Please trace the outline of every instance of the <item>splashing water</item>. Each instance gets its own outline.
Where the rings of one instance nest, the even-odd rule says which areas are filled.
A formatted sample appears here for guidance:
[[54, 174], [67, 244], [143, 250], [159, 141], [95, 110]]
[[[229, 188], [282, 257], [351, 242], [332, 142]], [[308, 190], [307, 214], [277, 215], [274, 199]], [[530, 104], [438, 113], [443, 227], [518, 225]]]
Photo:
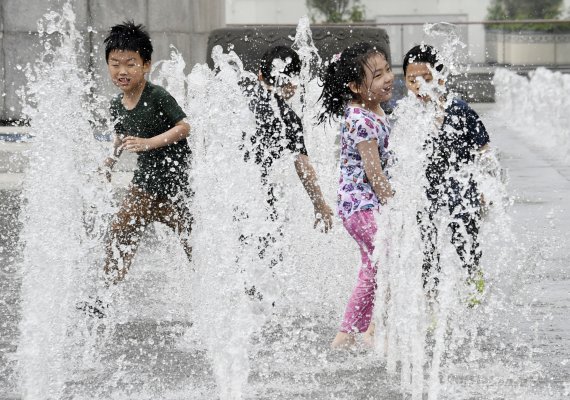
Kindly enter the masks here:
[[[500, 321], [514, 309], [512, 282], [505, 278], [512, 265], [522, 262], [524, 251], [518, 246], [510, 229], [510, 220], [506, 211], [509, 203], [504, 186], [500, 179], [500, 167], [494, 152], [485, 153], [477, 163], [452, 176], [464, 184], [469, 175], [473, 176], [491, 208], [482, 223], [478, 238], [484, 253], [481, 262], [487, 291], [485, 300], [474, 308], [469, 308], [470, 288], [466, 283], [466, 272], [460, 267], [461, 261], [449, 239], [448, 226], [453, 220], [452, 216], [436, 215], [434, 222], [438, 233], [437, 250], [440, 254], [437, 297], [436, 301], [422, 287], [423, 246], [418, 220], [418, 212], [427, 208], [424, 189], [428, 185], [424, 169], [430, 146], [423, 146], [428, 137], [438, 133], [434, 122], [442, 118], [442, 110], [451, 104], [454, 94], [447, 93], [446, 101], [441, 108], [435, 106], [443, 93], [439, 80], [447, 81], [450, 76], [464, 70], [457, 55], [464, 46], [459, 40], [452, 25], [438, 24], [425, 27], [427, 39], [438, 50], [439, 60], [445, 67], [441, 72], [432, 69], [434, 78], [431, 84], [425, 84], [420, 94], [431, 96], [430, 104], [420, 104], [413, 94], [399, 102], [394, 114], [396, 121], [391, 138], [391, 148], [397, 156], [397, 163], [390, 170], [396, 195], [378, 219], [379, 232], [385, 232], [377, 240], [380, 267], [377, 307], [375, 316], [379, 332], [376, 348], [385, 357], [388, 373], [398, 373], [402, 390], [410, 394], [412, 399], [427, 399], [479, 397], [478, 388], [469, 389], [461, 378], [473, 363], [482, 363], [488, 357], [486, 348], [496, 335], [508, 329], [508, 324], [502, 325]], [[501, 393], [501, 383], [510, 380], [517, 372], [513, 367], [512, 360], [506, 357], [490, 368], [504, 368], [501, 376], [495, 377], [494, 390], [496, 394]], [[528, 346], [521, 342], [517, 346]]]
[[[22, 318], [18, 353], [23, 397], [31, 399], [62, 398], [168, 399], [325, 398], [400, 398], [407, 393], [414, 399], [503, 397], [514, 398], [524, 395], [527, 387], [513, 388], [512, 381], [540, 370], [524, 353], [528, 348], [524, 340], [510, 342], [513, 304], [527, 296], [516, 288], [519, 277], [510, 270], [528, 257], [510, 233], [505, 191], [498, 178], [480, 170], [473, 171], [491, 206], [480, 233], [487, 292], [482, 304], [470, 310], [466, 305], [465, 273], [457, 265], [455, 250], [445, 241], [441, 241], [441, 270], [438, 302], [433, 308], [424, 293], [421, 274], [422, 246], [415, 213], [424, 206], [423, 141], [439, 111], [419, 106], [412, 98], [403, 99], [396, 112], [397, 120], [390, 145], [399, 160], [391, 169], [396, 196], [379, 217], [379, 260], [376, 351], [330, 352], [327, 347], [336, 332], [344, 306], [354, 282], [359, 260], [356, 246], [338, 221], [328, 236], [312, 229], [313, 209], [288, 156], [277, 161], [272, 178], [279, 184], [279, 224], [268, 221], [265, 209], [267, 192], [260, 180], [258, 165], [244, 161], [243, 150], [256, 127], [241, 83], [255, 80], [255, 75], [244, 71], [239, 56], [214, 48], [215, 70], [199, 64], [186, 76], [184, 58], [173, 48], [171, 59], [155, 63], [150, 79], [170, 91], [187, 113], [192, 129], [190, 140], [193, 156], [191, 164], [194, 260], [190, 266], [172, 233], [157, 224], [145, 238], [128, 277], [109, 298], [115, 311], [106, 321], [92, 321], [75, 310], [76, 301], [98, 291], [106, 226], [115, 209], [115, 188], [94, 173], [107, 152], [94, 138], [96, 124], [89, 123], [106, 103], [90, 95], [94, 83], [81, 67], [82, 40], [74, 26], [74, 14], [68, 3], [61, 13], [47, 13], [40, 28], [46, 50], [37, 65], [28, 68], [27, 113], [31, 119], [34, 138], [23, 194]], [[337, 126], [314, 127], [320, 90], [314, 69], [321, 64], [306, 17], [300, 21], [294, 43], [303, 63], [299, 92], [292, 102], [303, 121], [307, 148], [326, 200], [333, 206], [337, 180]], [[282, 236], [276, 252], [282, 252], [284, 260], [271, 270], [258, 255], [257, 237], [280, 228]], [[448, 29], [430, 27], [426, 33], [441, 42], [440, 51], [451, 72], [462, 71], [454, 49], [462, 46]], [[486, 160], [486, 171], [497, 171], [497, 160], [492, 153]], [[264, 297], [261, 301], [244, 294], [253, 284]], [[443, 227], [449, 222], [442, 218], [438, 226]]]
[[[66, 356], [66, 350], [74, 339], [68, 330], [74, 311], [74, 305], [93, 274], [89, 271], [93, 244], [84, 227], [84, 204], [90, 194], [83, 189], [90, 186], [89, 175], [96, 168], [90, 122], [91, 115], [83, 106], [91, 88], [89, 80], [78, 64], [83, 41], [75, 27], [75, 17], [70, 5], [66, 3], [61, 14], [50, 12], [39, 25], [40, 37], [44, 38], [45, 51], [37, 64], [28, 68], [27, 75], [29, 83], [26, 94], [29, 105], [24, 109], [32, 121], [33, 142], [29, 156], [32, 161], [26, 174], [22, 196], [26, 201], [22, 211], [23, 227], [21, 238], [24, 245], [22, 269], [22, 303], [21, 340], [18, 357], [20, 361], [23, 393], [27, 399], [60, 398], [64, 391], [66, 377], [71, 375], [73, 365]], [[57, 99], [58, 105], [54, 107], [53, 99]]]
[[[525, 138], [530, 140], [534, 144], [551, 152], [562, 161], [568, 161], [570, 157], [570, 117], [566, 111], [570, 106], [570, 102], [567, 94], [570, 89], [570, 76], [557, 72], [553, 72], [544, 68], [538, 68], [530, 73], [529, 78], [501, 68], [496, 70], [493, 80], [496, 90], [497, 106], [496, 115], [510, 115], [515, 126], [526, 133]], [[552, 133], [548, 135], [536, 135], [527, 126], [538, 126], [539, 131]]]
[[[109, 388], [119, 385], [123, 378], [124, 363], [119, 358], [114, 373], [109, 374], [101, 364], [101, 347], [120, 347], [114, 341], [115, 324], [141, 317], [141, 305], [148, 301], [152, 306], [146, 307], [147, 315], [159, 323], [176, 315], [187, 316], [188, 305], [184, 300], [187, 292], [185, 274], [177, 275], [177, 269], [170, 275], [169, 298], [161, 302], [162, 308], [157, 307], [153, 297], [164, 280], [159, 276], [147, 278], [152, 287], [133, 281], [123, 286], [123, 292], [111, 299], [117, 308], [116, 320], [111, 323], [90, 320], [78, 312], [75, 305], [98, 292], [103, 256], [103, 241], [110, 216], [115, 210], [112, 188], [96, 171], [108, 153], [94, 137], [98, 122], [93, 119], [107, 105], [91, 95], [94, 83], [82, 67], [83, 40], [75, 25], [75, 15], [70, 4], [66, 2], [61, 13], [53, 11], [45, 15], [38, 28], [45, 50], [37, 63], [27, 69], [28, 86], [24, 93], [26, 104], [24, 110], [31, 120], [31, 129], [34, 137], [29, 154], [30, 161], [23, 186], [22, 232], [23, 258], [20, 270], [22, 280], [20, 338], [18, 357], [23, 397], [31, 399], [61, 398], [80, 394], [71, 382], [85, 380], [85, 370], [95, 369], [104, 383], [93, 391], [103, 397]], [[155, 234], [166, 243], [152, 252], [156, 257], [174, 265], [182, 259], [180, 249], [169, 247], [169, 233], [157, 226]], [[161, 265], [154, 260], [153, 269]], [[145, 262], [138, 265], [144, 270]]]
[[185, 83], [186, 78], [184, 72], [186, 65], [181, 55], [174, 46], [171, 45], [171, 60], [161, 60], [152, 65], [150, 80], [163, 87], [174, 97], [182, 108], [186, 110], [187, 104], [187, 99], [188, 93], [186, 92]]
[[[238, 83], [244, 73], [240, 61], [234, 53], [223, 54], [220, 47], [213, 48], [213, 59], [219, 72], [215, 75], [205, 67], [195, 67], [188, 81], [204, 83], [201, 93], [194, 88], [190, 102], [192, 111], [189, 116], [194, 125], [195, 160], [192, 166], [196, 193], [193, 205], [196, 213], [195, 258], [196, 271], [200, 283], [194, 297], [195, 301], [203, 303], [201, 312], [196, 321], [201, 327], [200, 331], [209, 349], [221, 398], [242, 399], [249, 372], [250, 334], [259, 328], [264, 321], [264, 313], [254, 307], [264, 307], [245, 295], [246, 284], [253, 284], [268, 297], [276, 288], [267, 288], [271, 283], [268, 269], [261, 265], [252, 238], [256, 237], [257, 231], [253, 227], [263, 231], [266, 224], [263, 213], [264, 205], [264, 194], [259, 180], [254, 180], [259, 173], [254, 164], [243, 162], [243, 153], [240, 149], [243, 132], [253, 130], [255, 125], [246, 100]], [[207, 101], [208, 107], [204, 108], [203, 99], [217, 98], [216, 102]], [[248, 199], [241, 195], [247, 187]], [[240, 237], [251, 239], [240, 241]]]

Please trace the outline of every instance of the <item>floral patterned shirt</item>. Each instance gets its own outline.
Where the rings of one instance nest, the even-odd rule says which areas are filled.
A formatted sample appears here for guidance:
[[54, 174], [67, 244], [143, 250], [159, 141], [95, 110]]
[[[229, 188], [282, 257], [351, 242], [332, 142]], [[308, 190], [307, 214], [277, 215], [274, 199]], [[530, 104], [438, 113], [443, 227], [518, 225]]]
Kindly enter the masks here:
[[340, 174], [337, 203], [337, 209], [339, 216], [343, 219], [348, 219], [354, 212], [369, 209], [378, 209], [379, 201], [370, 184], [365, 174], [363, 162], [356, 145], [361, 142], [376, 139], [378, 143], [378, 149], [383, 170], [388, 165], [390, 158], [390, 153], [387, 149], [390, 131], [390, 124], [385, 116], [380, 116], [371, 111], [356, 106], [348, 106], [345, 111], [345, 116], [341, 124], [340, 141]]

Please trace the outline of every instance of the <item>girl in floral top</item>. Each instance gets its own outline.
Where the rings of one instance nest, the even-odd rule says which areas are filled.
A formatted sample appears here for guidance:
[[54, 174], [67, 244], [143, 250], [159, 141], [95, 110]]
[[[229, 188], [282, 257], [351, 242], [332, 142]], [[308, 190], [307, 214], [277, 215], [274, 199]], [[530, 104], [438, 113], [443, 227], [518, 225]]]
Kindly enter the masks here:
[[392, 190], [385, 169], [389, 161], [388, 143], [390, 126], [381, 104], [388, 101], [392, 96], [393, 74], [384, 51], [368, 43], [358, 43], [346, 49], [329, 63], [323, 79], [323, 90], [321, 97], [323, 104], [323, 111], [318, 118], [320, 123], [341, 117], [340, 134], [340, 175], [338, 193], [337, 210], [347, 231], [357, 242], [360, 248], [362, 263], [359, 273], [357, 284], [351, 296], [338, 334], [331, 344], [332, 348], [351, 347], [355, 342], [355, 334], [364, 333], [364, 341], [368, 344], [373, 344], [374, 326], [370, 322], [372, 317], [376, 285], [377, 266], [371, 260], [376, 232], [375, 212], [392, 196]]

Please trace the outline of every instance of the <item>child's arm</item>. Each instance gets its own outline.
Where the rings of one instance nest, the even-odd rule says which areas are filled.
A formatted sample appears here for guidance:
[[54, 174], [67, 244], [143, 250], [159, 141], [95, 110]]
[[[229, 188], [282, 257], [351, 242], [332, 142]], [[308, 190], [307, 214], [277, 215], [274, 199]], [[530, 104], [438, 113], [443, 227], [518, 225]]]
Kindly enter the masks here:
[[322, 219], [324, 226], [324, 231], [327, 232], [332, 226], [332, 221], [333, 213], [329, 206], [326, 204], [319, 185], [318, 185], [316, 173], [307, 155], [299, 154], [294, 161], [296, 171], [302, 183], [314, 206], [315, 215], [316, 217], [314, 226], [315, 228]]
[[491, 150], [489, 143], [486, 143], [486, 144], [482, 146], [477, 150], [479, 154], [483, 155], [484, 154]]
[[114, 134], [113, 139], [113, 154], [105, 159], [103, 163], [103, 167], [100, 168], [100, 172], [105, 174], [106, 177], [109, 182], [111, 181], [111, 173], [112, 169], [116, 163], [122, 152], [122, 141], [120, 137], [116, 134]]
[[387, 178], [382, 169], [378, 148], [377, 140], [371, 140], [363, 141], [357, 144], [357, 148], [362, 159], [366, 176], [378, 198], [381, 204], [386, 204], [387, 200], [393, 196], [393, 191]]
[[135, 153], [147, 151], [163, 147], [187, 138], [189, 136], [190, 126], [185, 120], [180, 120], [174, 127], [159, 135], [149, 138], [143, 138], [132, 136], [126, 136], [122, 141], [122, 149]]

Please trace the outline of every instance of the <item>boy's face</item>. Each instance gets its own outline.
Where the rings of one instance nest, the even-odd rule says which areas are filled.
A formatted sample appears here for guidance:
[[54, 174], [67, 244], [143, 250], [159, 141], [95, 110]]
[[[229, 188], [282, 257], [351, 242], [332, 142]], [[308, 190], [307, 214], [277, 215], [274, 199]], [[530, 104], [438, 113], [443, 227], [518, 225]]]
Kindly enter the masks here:
[[258, 76], [258, 80], [263, 83], [271, 90], [275, 90], [275, 92], [284, 99], [288, 100], [293, 97], [296, 92], [298, 85], [298, 76], [289, 77], [288, 75], [282, 74], [277, 78], [277, 82], [273, 84], [268, 83], [264, 78], [261, 71], [259, 71]]
[[[429, 63], [409, 63], [406, 69], [405, 78], [405, 82], [407, 89], [413, 93], [417, 98], [425, 102], [429, 102], [435, 97], [431, 95], [433, 84], [432, 85], [433, 79], [432, 68]], [[445, 85], [443, 81], [439, 79], [438, 84], [442, 86]]]
[[293, 97], [295, 93], [297, 88], [296, 81], [294, 80], [288, 80], [286, 83], [277, 85], [276, 87], [276, 91], [283, 99], [288, 100], [292, 97]]
[[150, 71], [151, 62], [144, 63], [139, 53], [134, 51], [114, 50], [109, 53], [108, 62], [108, 68], [110, 76], [114, 84], [124, 92], [130, 92], [137, 89], [146, 82], [144, 75]]

